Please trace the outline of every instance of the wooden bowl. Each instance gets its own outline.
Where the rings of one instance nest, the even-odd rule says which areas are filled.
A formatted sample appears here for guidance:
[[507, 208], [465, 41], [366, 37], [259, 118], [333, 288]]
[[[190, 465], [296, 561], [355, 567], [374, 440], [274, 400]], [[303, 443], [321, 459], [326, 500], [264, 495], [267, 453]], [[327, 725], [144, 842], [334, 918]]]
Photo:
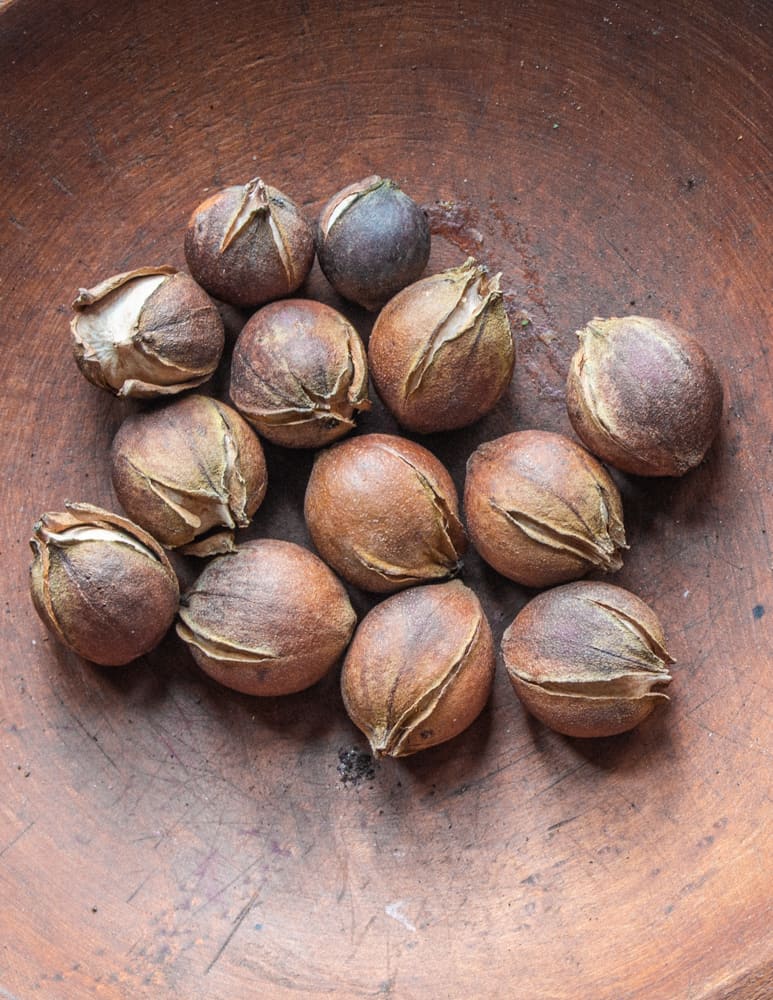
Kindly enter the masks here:
[[[20, 998], [365, 998], [762, 998], [771, 990], [771, 545], [771, 268], [770, 33], [760, 4], [715, 0], [649, 5], [553, 0], [538, 3], [270, 4], [18, 0], [0, 5], [0, 280], [2, 284], [3, 636], [0, 682], [0, 996]], [[595, 315], [645, 314], [670, 319], [697, 334], [720, 366], [727, 393], [721, 435], [700, 469], [678, 481], [620, 477], [631, 549], [616, 580], [650, 602], [664, 624], [675, 665], [671, 705], [622, 738], [586, 742], [557, 736], [523, 713], [500, 665], [491, 704], [467, 733], [415, 758], [371, 766], [362, 737], [344, 715], [336, 672], [302, 695], [264, 700], [237, 695], [207, 680], [172, 633], [155, 652], [125, 669], [98, 669], [55, 645], [35, 615], [28, 593], [29, 536], [36, 517], [72, 498], [117, 509], [108, 472], [107, 448], [122, 418], [143, 404], [117, 401], [82, 379], [70, 354], [68, 310], [78, 288], [146, 263], [184, 266], [182, 236], [190, 212], [210, 191], [260, 175], [298, 200], [310, 219], [339, 187], [375, 172], [393, 178], [429, 210], [434, 232], [430, 271], [460, 263], [469, 253], [502, 274], [519, 353], [510, 395], [470, 430], [422, 438], [462, 485], [466, 458], [479, 442], [530, 426], [569, 433], [563, 385], [577, 330]], [[308, 544], [301, 502], [313, 455], [268, 447], [269, 497], [245, 537], [277, 536]], [[482, 597], [497, 639], [531, 594], [501, 578], [470, 553], [462, 576]], [[316, 267], [303, 293], [338, 306], [366, 336], [373, 317], [338, 300]], [[377, 404], [360, 431], [397, 429]], [[185, 582], [201, 565], [177, 559]], [[245, 317], [226, 309], [232, 336]], [[373, 599], [352, 592], [360, 615]], [[206, 390], [226, 394], [226, 373]]]

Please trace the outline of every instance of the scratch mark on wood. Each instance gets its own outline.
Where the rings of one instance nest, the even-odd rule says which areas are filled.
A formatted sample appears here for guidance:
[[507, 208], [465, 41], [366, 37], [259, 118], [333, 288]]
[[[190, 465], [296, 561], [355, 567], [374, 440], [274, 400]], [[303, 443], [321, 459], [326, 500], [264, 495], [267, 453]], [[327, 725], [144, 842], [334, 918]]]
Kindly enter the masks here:
[[237, 916], [230, 931], [205, 970], [205, 974], [208, 974], [214, 966], [221, 958], [225, 950], [255, 904], [258, 898], [260, 890], [258, 889], [253, 894]]
[[35, 821], [31, 821], [28, 825], [17, 834], [0, 852], [0, 857], [2, 857], [17, 843], [18, 843], [35, 824]]
[[417, 928], [402, 911], [407, 902], [406, 900], [397, 900], [385, 906], [385, 913], [401, 924], [409, 931], [416, 933]]

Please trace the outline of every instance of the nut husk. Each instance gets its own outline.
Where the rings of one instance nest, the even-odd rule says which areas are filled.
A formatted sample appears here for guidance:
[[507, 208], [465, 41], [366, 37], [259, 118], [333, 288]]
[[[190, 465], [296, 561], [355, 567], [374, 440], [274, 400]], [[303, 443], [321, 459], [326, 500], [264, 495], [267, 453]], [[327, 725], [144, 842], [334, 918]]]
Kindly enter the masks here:
[[158, 644], [172, 623], [178, 606], [179, 592], [177, 578], [161, 546], [139, 526], [126, 519], [94, 505], [83, 503], [67, 503], [65, 512], [46, 512], [34, 526], [34, 535], [30, 542], [34, 555], [30, 573], [31, 596], [38, 615], [56, 639], [85, 659], [103, 665], [123, 665], [148, 652]]
[[508, 578], [529, 587], [549, 586], [580, 577], [591, 570], [616, 571], [622, 567], [621, 550], [627, 548], [620, 495], [609, 474], [586, 450], [560, 434], [531, 430], [509, 434], [479, 446], [468, 461], [463, 504], [469, 532], [478, 553], [495, 569]]
[[344, 663], [341, 682], [344, 702], [349, 716], [368, 739], [375, 756], [402, 757], [449, 740], [467, 728], [479, 714], [489, 697], [495, 671], [495, 652], [490, 628], [476, 595], [458, 580], [442, 584], [412, 588], [390, 597], [371, 610], [356, 631]]
[[81, 372], [94, 384], [121, 397], [146, 398], [176, 394], [200, 385], [212, 376], [218, 365], [224, 345], [224, 326], [216, 306], [193, 279], [171, 267], [163, 265], [137, 269], [110, 277], [91, 289], [81, 289], [73, 304], [75, 315], [71, 321], [74, 355]]
[[[267, 484], [266, 465], [260, 441], [246, 422], [234, 409], [210, 397], [190, 395], [154, 411], [130, 416], [119, 428], [112, 445], [112, 477], [116, 495], [126, 513], [168, 548], [179, 548], [192, 555], [208, 555], [232, 549], [234, 528], [247, 526], [264, 497]], [[213, 529], [227, 529], [206, 535]]]
[[289, 447], [321, 447], [341, 437], [355, 426], [354, 416], [357, 411], [369, 409], [367, 360], [364, 347], [355, 329], [339, 312], [321, 302], [291, 299], [266, 305], [248, 320], [237, 340], [232, 359], [230, 394], [236, 407], [264, 437], [277, 444]]
[[530, 713], [555, 730], [568, 736], [587, 737], [610, 736], [629, 730], [645, 719], [659, 703], [669, 699], [661, 689], [672, 680], [667, 668], [673, 661], [665, 649], [662, 628], [655, 614], [642, 600], [619, 586], [592, 581], [582, 581], [561, 586], [538, 595], [520, 612], [503, 636], [502, 649], [505, 665], [516, 694]]
[[354, 630], [356, 618], [345, 589], [325, 564], [308, 550], [288, 541], [264, 539], [244, 543], [232, 554], [221, 556], [209, 563], [193, 586], [182, 598], [177, 633], [187, 643], [199, 667], [221, 684], [247, 694], [267, 696], [283, 695], [303, 690], [323, 677], [342, 655]]
[[288, 196], [255, 177], [244, 185], [231, 186], [220, 190], [200, 204], [192, 214], [185, 235], [185, 256], [192, 275], [211, 294], [224, 301], [243, 308], [253, 307], [295, 292], [306, 279], [314, 261], [314, 233], [297, 206]]
[[574, 430], [592, 452], [623, 471], [644, 476], [680, 476], [701, 463], [720, 426], [723, 392], [717, 369], [700, 344], [684, 331], [670, 323], [652, 318], [632, 316], [607, 319], [596, 318], [578, 333], [580, 346], [572, 359], [567, 382], [567, 408]]
[[422, 209], [391, 180], [372, 175], [341, 190], [328, 201], [321, 213], [317, 232], [317, 253], [321, 269], [334, 289], [342, 296], [370, 310], [376, 310], [401, 289], [419, 278], [429, 259], [431, 239], [428, 220]]
[[458, 515], [458, 505], [454, 485], [444, 466], [426, 449], [408, 440], [385, 434], [366, 434], [338, 444], [317, 455], [305, 496], [305, 520], [314, 543], [323, 558], [348, 581], [365, 590], [387, 593], [417, 584], [444, 579], [458, 572], [467, 540]]
[[490, 411], [508, 388], [515, 361], [514, 344], [499, 285], [500, 274], [491, 276], [470, 257], [463, 265], [423, 279], [402, 290], [380, 311], [368, 344], [368, 359], [371, 375], [381, 399], [403, 427], [423, 434], [468, 426]]

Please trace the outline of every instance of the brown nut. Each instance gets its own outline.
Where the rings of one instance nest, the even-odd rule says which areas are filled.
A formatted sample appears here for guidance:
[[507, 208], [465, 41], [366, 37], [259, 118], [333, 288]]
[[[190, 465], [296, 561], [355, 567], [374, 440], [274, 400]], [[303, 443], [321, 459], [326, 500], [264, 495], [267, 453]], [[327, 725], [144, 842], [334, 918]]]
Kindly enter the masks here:
[[285, 300], [264, 306], [246, 323], [235, 345], [232, 360], [230, 395], [236, 407], [264, 437], [276, 444], [290, 447], [317, 448], [338, 439], [353, 428], [355, 411], [369, 409], [367, 361], [364, 347], [353, 326], [337, 311], [322, 303], [309, 300]]
[[402, 288], [419, 278], [429, 259], [431, 239], [428, 220], [422, 209], [391, 180], [374, 175], [346, 187], [333, 196], [322, 210], [318, 226], [317, 249], [320, 267], [330, 283], [339, 294], [370, 310], [377, 309]]
[[509, 384], [515, 360], [514, 344], [499, 285], [500, 274], [492, 277], [470, 257], [463, 265], [426, 278], [405, 288], [387, 303], [377, 318], [368, 346], [368, 362], [375, 387], [385, 404], [404, 428], [423, 433], [454, 429], [473, 423], [493, 408]]
[[543, 587], [577, 578], [596, 568], [610, 573], [622, 567], [621, 550], [626, 548], [620, 494], [608, 473], [586, 450], [560, 434], [533, 430], [511, 433], [479, 446], [468, 461], [463, 502], [469, 533], [478, 552], [497, 572], [528, 587]]
[[469, 726], [484, 707], [491, 689], [495, 670], [495, 652], [490, 628], [476, 595], [458, 580], [443, 584], [411, 588], [380, 603], [363, 620], [355, 634], [344, 663], [341, 682], [344, 702], [350, 718], [368, 739], [375, 756], [403, 757], [453, 738]]
[[567, 382], [567, 409], [574, 429], [589, 449], [609, 463], [629, 473], [645, 476], [681, 476], [701, 462], [719, 428], [722, 408], [722, 384], [714, 364], [698, 342], [681, 329], [665, 321], [634, 316], [606, 319], [596, 318], [578, 333], [580, 345], [572, 360]]
[[305, 497], [305, 518], [314, 543], [323, 558], [348, 581], [365, 590], [387, 593], [417, 584], [445, 579], [458, 571], [467, 540], [459, 518], [456, 491], [447, 470], [428, 450], [412, 442], [392, 435], [368, 434], [343, 442], [321, 453], [314, 462]]
[[303, 283], [312, 267], [314, 256], [314, 238], [313, 231], [294, 202], [280, 191], [267, 185], [258, 177], [244, 185], [227, 187], [215, 193], [196, 208], [189, 222], [185, 237], [185, 256], [192, 275], [211, 294], [224, 301], [243, 308], [253, 307], [295, 292]]
[[[214, 399], [193, 394], [154, 411], [130, 416], [119, 428], [112, 445], [112, 475], [115, 492], [124, 510], [169, 549], [183, 546], [187, 554], [208, 555], [232, 549], [234, 528], [246, 526], [264, 498], [267, 482], [266, 464], [259, 439], [241, 416], [230, 407]], [[204, 537], [210, 530], [222, 527], [226, 529]]]
[[612, 736], [635, 727], [668, 697], [660, 689], [672, 680], [667, 668], [673, 661], [665, 649], [662, 628], [654, 612], [640, 599], [624, 589], [607, 583], [583, 581], [561, 586], [538, 595], [519, 613], [502, 638], [502, 654], [512, 685], [527, 710], [551, 728], [566, 735], [580, 737]]
[[216, 306], [191, 277], [167, 266], [138, 269], [111, 277], [90, 289], [81, 289], [73, 304], [75, 315], [71, 322], [75, 359], [81, 371], [92, 383], [117, 395], [146, 398], [179, 393], [204, 383], [216, 370], [224, 345], [224, 327]]
[[47, 512], [35, 524], [33, 537], [30, 542], [34, 555], [30, 573], [31, 596], [38, 615], [57, 640], [82, 657], [102, 665], [122, 665], [150, 651], [160, 642], [173, 620], [178, 607], [179, 591], [177, 578], [161, 546], [135, 523], [101, 508], [86, 503], [66, 503], [67, 512]]
[[309, 687], [324, 676], [343, 654], [357, 621], [344, 587], [323, 562], [307, 550], [291, 542], [268, 539], [245, 542], [232, 554], [221, 556], [209, 563], [191, 589], [182, 597], [177, 633], [189, 646], [198, 666], [219, 683], [246, 694], [269, 696], [289, 694]]

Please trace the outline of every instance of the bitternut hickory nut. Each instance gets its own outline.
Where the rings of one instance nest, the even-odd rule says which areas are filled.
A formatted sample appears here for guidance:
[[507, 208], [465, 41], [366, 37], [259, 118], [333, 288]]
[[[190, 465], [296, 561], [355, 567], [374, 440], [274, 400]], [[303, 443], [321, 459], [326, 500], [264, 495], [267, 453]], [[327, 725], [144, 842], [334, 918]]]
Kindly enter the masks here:
[[621, 499], [614, 482], [604, 468], [586, 450], [560, 434], [533, 430], [512, 433], [480, 445], [468, 461], [464, 495], [465, 515], [470, 536], [478, 552], [497, 572], [528, 587], [544, 587], [575, 579], [594, 569], [612, 572], [620, 569], [626, 544]]
[[196, 208], [189, 222], [185, 237], [185, 256], [192, 275], [209, 293], [224, 301], [243, 308], [253, 307], [295, 292], [304, 282], [312, 266], [314, 257], [314, 233], [294, 201], [256, 177], [246, 184], [228, 187], [215, 193]]
[[121, 397], [147, 398], [175, 394], [198, 386], [211, 377], [218, 365], [224, 345], [224, 326], [216, 306], [191, 277], [168, 266], [137, 269], [111, 277], [90, 289], [81, 289], [73, 304], [75, 312], [71, 325], [75, 359], [81, 371], [92, 383]]
[[30, 544], [34, 553], [30, 576], [31, 596], [40, 618], [56, 639], [85, 659], [103, 665], [123, 665], [148, 652], [158, 644], [172, 623], [178, 606], [179, 592], [177, 577], [161, 546], [139, 526], [107, 510], [85, 503], [68, 503], [66, 512], [46, 512], [36, 524]]
[[391, 180], [374, 175], [348, 186], [333, 196], [323, 209], [319, 221], [317, 239], [317, 253], [321, 269], [335, 290], [342, 296], [370, 310], [377, 309], [400, 289], [419, 278], [429, 259], [431, 237], [428, 220], [422, 209]]
[[473, 423], [492, 409], [508, 387], [515, 362], [515, 348], [499, 285], [500, 274], [491, 276], [470, 257], [463, 265], [417, 281], [394, 296], [381, 310], [368, 343], [368, 358], [371, 376], [382, 400], [403, 427], [421, 433], [450, 430]]
[[606, 583], [580, 580], [542, 593], [526, 605], [503, 635], [502, 654], [513, 688], [528, 711], [548, 726], [565, 735], [579, 737], [611, 736], [631, 729], [645, 719], [657, 705], [669, 699], [662, 689], [672, 680], [667, 668], [673, 661], [665, 649], [662, 628], [654, 612], [642, 600], [622, 588]]
[[303, 547], [287, 541], [263, 539], [243, 543], [234, 553], [214, 558], [182, 599], [177, 632], [188, 645], [199, 667], [221, 684], [251, 695], [274, 696], [301, 691], [321, 679], [343, 654], [357, 621], [344, 587], [322, 561]]
[[673, 324], [652, 318], [631, 316], [611, 319], [595, 319], [579, 332], [580, 346], [572, 359], [567, 382], [567, 408], [574, 430], [592, 452], [623, 471], [644, 476], [680, 476], [700, 464], [718, 431], [722, 412], [722, 385], [716, 368], [698, 341]]
[[445, 579], [459, 571], [461, 555], [466, 547], [466, 536], [458, 516], [458, 503], [452, 479], [441, 463], [426, 449], [410, 441], [391, 435], [368, 433], [333, 446], [317, 455], [307, 487], [304, 511], [310, 535], [321, 556], [348, 581], [366, 590], [387, 593], [416, 584]]
[[175, 401], [157, 410], [128, 417], [120, 427], [112, 444], [112, 475], [115, 492], [123, 509], [167, 548], [183, 548], [186, 553], [205, 556], [232, 549], [234, 529], [247, 526], [265, 496], [267, 473], [262, 447], [256, 434], [234, 409], [214, 399], [196, 394]]
[[349, 716], [368, 739], [375, 756], [403, 757], [453, 738], [467, 728], [479, 714], [489, 697], [495, 671], [495, 654], [490, 628], [476, 595], [458, 580], [446, 583], [408, 589], [385, 600], [368, 613], [356, 631], [344, 663], [341, 683], [344, 702]]
[[367, 361], [364, 346], [353, 326], [337, 311], [323, 303], [307, 300], [290, 299], [268, 304], [256, 312], [242, 329], [233, 351], [230, 390], [231, 398], [237, 408], [264, 437], [278, 445], [307, 448], [321, 447], [341, 437], [355, 426], [355, 413], [369, 409]]

